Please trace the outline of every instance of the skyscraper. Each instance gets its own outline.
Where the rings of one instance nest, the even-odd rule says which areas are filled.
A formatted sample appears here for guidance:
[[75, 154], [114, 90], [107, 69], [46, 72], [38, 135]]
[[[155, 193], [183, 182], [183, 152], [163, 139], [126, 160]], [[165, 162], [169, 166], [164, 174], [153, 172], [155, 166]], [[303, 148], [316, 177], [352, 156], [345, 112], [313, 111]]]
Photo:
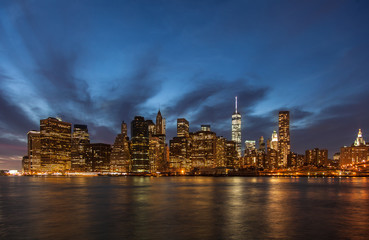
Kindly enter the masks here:
[[270, 148], [277, 151], [278, 149], [278, 135], [276, 131], [274, 130], [272, 134], [271, 142], [270, 146], [271, 144]]
[[186, 119], [182, 118], [177, 118], [177, 137], [175, 137], [169, 141], [170, 148], [169, 149], [170, 152], [169, 163], [170, 170], [176, 172], [184, 171], [189, 172], [192, 166], [190, 158], [191, 152], [191, 147], [190, 149], [191, 141], [189, 130], [189, 123]]
[[233, 115], [232, 116], [232, 142], [233, 140], [236, 144], [236, 149], [238, 153], [238, 157], [241, 157], [241, 149], [242, 145], [241, 140], [241, 115], [242, 114], [238, 113], [237, 106], [237, 95], [235, 98], [235, 111]]
[[279, 154], [279, 161], [278, 165], [281, 167], [285, 167], [287, 166], [288, 154], [290, 154], [291, 147], [290, 146], [290, 133], [289, 128], [290, 124], [289, 122], [290, 118], [289, 115], [289, 111], [280, 111], [279, 114], [279, 142], [278, 140], [279, 148], [278, 146]]
[[121, 133], [117, 135], [114, 144], [113, 144], [111, 153], [110, 158], [110, 171], [115, 172], [129, 172], [130, 170], [130, 149], [129, 138], [127, 135], [127, 124], [123, 121], [121, 125]]
[[87, 170], [93, 172], [108, 172], [110, 169], [110, 164], [111, 146], [110, 144], [98, 143], [93, 143], [88, 145], [88, 148], [86, 162]]
[[40, 120], [40, 130], [41, 152], [41, 166], [42, 170], [50, 172], [55, 171], [63, 171], [71, 169], [71, 123], [64, 122], [60, 119], [49, 117], [49, 118]]
[[41, 157], [40, 153], [41, 151], [40, 132], [38, 131], [29, 131], [27, 135], [28, 141], [28, 163], [27, 161], [28, 166], [26, 166], [27, 172], [36, 172], [40, 171], [41, 163]]
[[365, 140], [363, 138], [361, 129], [360, 128], [356, 139], [354, 143], [354, 146], [361, 146], [366, 145], [365, 142]]
[[261, 152], [265, 152], [265, 145], [264, 138], [262, 135], [259, 139], [259, 151]]
[[71, 157], [71, 169], [77, 171], [86, 171], [85, 167], [86, 159], [86, 154], [88, 146], [90, 143], [89, 135], [87, 125], [83, 125], [75, 124], [74, 126], [72, 138]]
[[162, 117], [160, 110], [159, 110], [157, 114], [156, 121], [156, 134], [164, 134], [165, 136], [165, 118]]
[[132, 172], [138, 173], [143, 172], [150, 172], [149, 151], [149, 134], [147, 121], [142, 117], [137, 115], [131, 123], [131, 149], [132, 157], [131, 155], [132, 163]]
[[178, 118], [177, 121], [177, 137], [188, 137], [189, 135], [189, 122], [184, 118]]

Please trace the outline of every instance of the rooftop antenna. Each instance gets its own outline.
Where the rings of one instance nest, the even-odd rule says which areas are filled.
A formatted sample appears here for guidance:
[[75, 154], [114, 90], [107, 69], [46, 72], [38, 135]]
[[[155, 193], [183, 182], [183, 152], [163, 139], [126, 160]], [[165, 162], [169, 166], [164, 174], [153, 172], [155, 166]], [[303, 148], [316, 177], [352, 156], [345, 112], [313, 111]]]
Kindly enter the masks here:
[[237, 95], [235, 98], [235, 113], [237, 113]]

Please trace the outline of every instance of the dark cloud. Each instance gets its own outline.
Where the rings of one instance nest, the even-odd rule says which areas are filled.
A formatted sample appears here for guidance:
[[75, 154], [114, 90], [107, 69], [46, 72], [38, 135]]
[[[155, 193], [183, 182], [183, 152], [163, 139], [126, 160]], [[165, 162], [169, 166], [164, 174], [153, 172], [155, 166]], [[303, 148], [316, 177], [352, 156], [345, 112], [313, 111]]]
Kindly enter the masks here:
[[369, 112], [366, 111], [369, 100], [369, 96], [365, 91], [360, 94], [354, 95], [351, 96], [351, 100], [346, 102], [346, 103], [334, 105], [323, 110], [310, 121], [310, 125], [304, 128], [295, 129], [295, 130], [291, 132], [291, 140], [293, 149], [301, 153], [308, 149], [317, 147], [320, 148], [325, 148], [329, 150], [329, 155], [332, 156], [335, 152], [339, 152], [340, 148], [345, 145], [348, 146], [352, 144], [356, 138], [359, 127], [363, 130], [364, 138], [368, 139], [369, 133]]
[[[191, 130], [195, 131], [199, 130], [201, 124], [210, 124], [213, 131], [217, 132], [218, 135], [230, 138], [231, 126], [231, 117], [235, 110], [234, 101], [234, 97], [238, 96], [238, 104], [239, 108], [238, 111], [245, 115], [253, 111], [252, 109], [257, 103], [265, 98], [268, 92], [268, 88], [259, 86], [258, 87], [251, 85], [249, 80], [243, 79], [239, 79], [231, 82], [217, 79], [207, 80], [208, 81], [199, 80], [199, 82], [207, 82], [207, 84], [200, 84], [194, 88], [194, 90], [182, 95], [176, 103], [166, 109], [172, 116], [183, 117], [187, 118], [190, 122]], [[169, 127], [168, 131], [175, 134], [175, 130]]]
[[[256, 140], [262, 135], [268, 139], [273, 131], [278, 129], [278, 110], [291, 110], [291, 125], [292, 149], [299, 152], [311, 147], [327, 147], [331, 153], [341, 146], [352, 142], [359, 127], [368, 132], [368, 115], [365, 110], [368, 97], [360, 92], [367, 90], [368, 34], [366, 27], [369, 19], [367, 11], [369, 5], [365, 2], [331, 1], [280, 2], [274, 3], [231, 1], [170, 3], [166, 2], [140, 4], [133, 1], [129, 3], [112, 2], [108, 4], [91, 1], [6, 1], [1, 1], [0, 34], [1, 65], [0, 76], [0, 135], [1, 153], [22, 155], [22, 145], [28, 130], [40, 127], [30, 119], [61, 116], [66, 122], [88, 124], [92, 142], [112, 143], [120, 128], [121, 120], [129, 124], [136, 114], [155, 120], [157, 108], [152, 106], [151, 99], [162, 98], [162, 89], [170, 85], [178, 96], [173, 102], [163, 102], [162, 113], [167, 119], [168, 140], [176, 134], [176, 119], [185, 116], [190, 122], [192, 132], [198, 130], [201, 124], [210, 124], [217, 134], [230, 138], [231, 116], [234, 110], [234, 96], [239, 96], [239, 108], [243, 121], [243, 140], [252, 139]], [[186, 81], [186, 85], [193, 87], [185, 92], [172, 86], [175, 79]], [[270, 112], [254, 109], [260, 103], [269, 105]], [[16, 89], [16, 83], [23, 83], [31, 89]], [[123, 73], [109, 72], [117, 68], [124, 69]], [[296, 81], [300, 81], [299, 90], [291, 89], [297, 86]], [[190, 78], [199, 71], [204, 75]], [[27, 104], [18, 101], [22, 95]], [[40, 104], [31, 106], [32, 101]], [[300, 90], [302, 95], [294, 94]]]
[[[12, 98], [10, 95], [6, 95], [3, 89], [0, 86], [0, 114], [1, 112], [0, 125], [1, 131], [2, 133], [6, 132], [15, 134], [24, 133], [31, 129], [36, 127], [35, 124], [23, 110], [22, 108], [17, 105], [17, 103], [11, 102]], [[1, 72], [3, 71], [0, 68], [0, 82], [4, 82], [6, 80], [12, 79]]]

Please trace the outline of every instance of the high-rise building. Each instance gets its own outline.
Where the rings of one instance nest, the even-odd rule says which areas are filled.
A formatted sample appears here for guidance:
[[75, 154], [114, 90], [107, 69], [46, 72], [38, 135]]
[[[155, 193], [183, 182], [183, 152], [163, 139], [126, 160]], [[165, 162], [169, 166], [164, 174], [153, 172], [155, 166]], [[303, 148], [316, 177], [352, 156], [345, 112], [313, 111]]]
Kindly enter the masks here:
[[265, 145], [264, 138], [262, 135], [259, 139], [259, 151], [261, 152], [265, 152]]
[[110, 168], [110, 162], [111, 146], [110, 144], [98, 143], [93, 143], [88, 145], [87, 156], [86, 161], [87, 171], [96, 172], [109, 172]]
[[36, 172], [41, 171], [41, 148], [40, 131], [36, 131], [32, 130], [34, 131], [29, 131], [27, 135], [28, 145], [27, 143], [28, 149], [28, 158], [23, 169], [27, 172], [32, 173]]
[[227, 148], [227, 144], [226, 146], [227, 139], [221, 136], [219, 137], [217, 137], [216, 148], [216, 154], [215, 161], [214, 163], [215, 167], [226, 167], [227, 163], [227, 152], [226, 154]]
[[180, 119], [177, 119], [177, 137], [188, 137], [189, 135], [189, 123], [186, 119], [182, 118], [178, 118]]
[[49, 117], [49, 118], [40, 120], [40, 130], [41, 152], [41, 167], [43, 171], [52, 172], [57, 172], [69, 170], [71, 169], [71, 123], [64, 122], [60, 119]]
[[242, 165], [251, 166], [256, 166], [257, 164], [257, 158], [256, 141], [254, 140], [246, 140], [245, 143], [244, 164]]
[[157, 114], [156, 121], [156, 136], [163, 140], [165, 143], [166, 127], [166, 123], [165, 118], [162, 117], [160, 110], [159, 110]]
[[278, 151], [278, 135], [276, 131], [274, 129], [272, 136], [270, 146], [271, 149]]
[[191, 140], [189, 132], [189, 122], [183, 118], [179, 118], [177, 121], [177, 137], [175, 137], [169, 141], [169, 167], [172, 172], [183, 172], [181, 171], [187, 172], [191, 171], [192, 167], [192, 163], [190, 159], [191, 151], [190, 144], [191, 146]]
[[360, 128], [356, 139], [353, 144], [349, 147], [342, 147], [340, 153], [340, 164], [342, 167], [346, 167], [350, 165], [354, 165], [362, 163], [366, 163], [369, 162], [369, 146], [365, 144], [365, 140], [363, 138], [362, 133]]
[[169, 160], [169, 168], [174, 172], [179, 172], [183, 171], [188, 172], [190, 171], [192, 167], [192, 163], [190, 159], [191, 151], [191, 138], [189, 137], [174, 137], [173, 139], [169, 141], [170, 148], [169, 149], [170, 153]]
[[233, 140], [236, 144], [236, 149], [238, 153], [238, 157], [241, 157], [241, 150], [242, 146], [241, 137], [241, 115], [238, 111], [237, 106], [237, 95], [235, 98], [235, 111], [233, 115], [232, 116], [232, 142]]
[[256, 141], [254, 140], [246, 140], [245, 143], [245, 151], [252, 151], [256, 149]]
[[113, 172], [126, 172], [124, 173], [130, 172], [130, 145], [129, 138], [127, 135], [127, 124], [123, 121], [121, 125], [121, 133], [117, 135], [114, 144], [113, 144], [111, 153], [110, 158], [110, 171]]
[[147, 125], [148, 127], [149, 137], [155, 136], [156, 134], [156, 126], [152, 120], [146, 120]]
[[236, 145], [234, 141], [226, 141], [226, 157], [227, 161], [226, 163], [226, 167], [229, 168], [239, 167], [240, 165], [239, 159], [238, 157], [238, 153], [236, 150]]
[[328, 165], [328, 151], [327, 149], [323, 149], [315, 148], [316, 149], [306, 150], [305, 153], [305, 161], [306, 165], [315, 166], [324, 166]]
[[132, 164], [132, 172], [137, 173], [150, 172], [149, 151], [149, 132], [147, 123], [143, 117], [137, 115], [131, 123], [131, 150], [132, 156], [131, 154]]
[[278, 162], [279, 167], [285, 167], [287, 166], [288, 158], [288, 154], [289, 156], [291, 150], [290, 143], [290, 130], [289, 132], [290, 120], [289, 111], [280, 111], [279, 114], [279, 148], [278, 146], [279, 154], [279, 164]]
[[365, 140], [363, 138], [361, 129], [360, 128], [356, 139], [353, 145], [356, 146], [362, 146], [366, 145]]
[[166, 149], [166, 145], [161, 138], [160, 138], [156, 136], [153, 136], [149, 137], [149, 154], [150, 168], [150, 172], [154, 173], [157, 172], [162, 172], [166, 171], [168, 166], [167, 167]]
[[71, 155], [71, 169], [75, 171], [86, 171], [86, 156], [88, 145], [90, 144], [90, 140], [87, 125], [83, 125], [75, 124], [73, 130], [72, 138]]
[[191, 154], [190, 158], [192, 163], [192, 168], [210, 168], [215, 167], [216, 155], [216, 146], [217, 138], [216, 133], [211, 131], [209, 125], [202, 125], [201, 130], [190, 134], [192, 146], [191, 147]]

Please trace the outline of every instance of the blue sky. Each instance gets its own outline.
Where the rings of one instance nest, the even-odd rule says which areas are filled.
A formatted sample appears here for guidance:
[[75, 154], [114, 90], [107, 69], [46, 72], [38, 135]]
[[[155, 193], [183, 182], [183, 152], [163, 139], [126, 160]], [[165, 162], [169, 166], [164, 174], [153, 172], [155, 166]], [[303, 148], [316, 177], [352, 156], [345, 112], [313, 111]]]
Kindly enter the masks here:
[[344, 145], [351, 145], [359, 128], [363, 129], [364, 138], [369, 131], [368, 96], [369, 58], [369, 1], [185, 1], [119, 1], [67, 0], [63, 1], [43, 0], [26, 1], [6, 0], [0, 3], [0, 168], [18, 167], [21, 156], [26, 155], [26, 134], [29, 129], [39, 129], [39, 120], [51, 116], [58, 116], [69, 122], [88, 125], [92, 141], [112, 143], [120, 128], [120, 121], [130, 122], [136, 114], [153, 120], [159, 107], [167, 121], [168, 139], [175, 135], [176, 119], [182, 117], [189, 119], [192, 132], [198, 130], [201, 124], [210, 124], [217, 134], [230, 138], [230, 126], [234, 103], [234, 96], [238, 95], [240, 111], [243, 117], [243, 141], [247, 139], [269, 138], [277, 125], [277, 113], [281, 110], [291, 110], [291, 149], [299, 154], [312, 147], [327, 148], [331, 155]]

